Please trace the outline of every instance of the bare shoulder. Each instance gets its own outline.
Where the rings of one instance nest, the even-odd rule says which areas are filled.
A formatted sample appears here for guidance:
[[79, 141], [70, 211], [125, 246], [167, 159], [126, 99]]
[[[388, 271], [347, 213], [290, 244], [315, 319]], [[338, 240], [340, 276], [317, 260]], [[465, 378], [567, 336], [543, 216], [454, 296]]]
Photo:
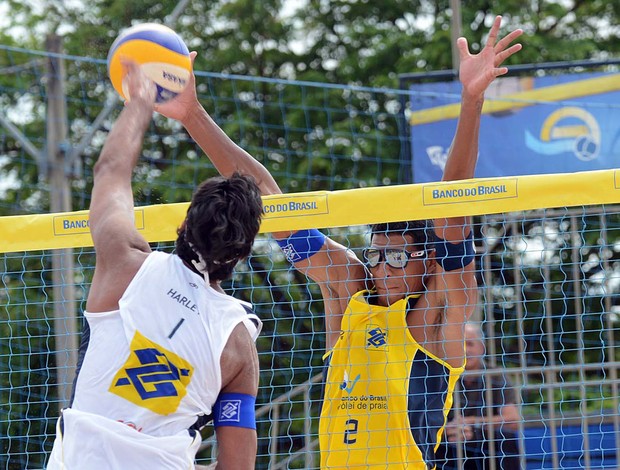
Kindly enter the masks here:
[[259, 369], [258, 356], [255, 344], [247, 329], [243, 323], [239, 323], [233, 330], [224, 348], [220, 359], [220, 363], [222, 372], [222, 391], [232, 393], [244, 393], [256, 396], [258, 389]]
[[87, 310], [92, 313], [97, 312], [104, 312], [118, 309], [118, 303], [131, 282], [150, 253], [139, 249], [127, 249], [123, 261], [116, 258], [110, 259], [106, 259], [104, 254], [98, 252], [96, 266], [92, 284], [89, 293], [87, 303]]

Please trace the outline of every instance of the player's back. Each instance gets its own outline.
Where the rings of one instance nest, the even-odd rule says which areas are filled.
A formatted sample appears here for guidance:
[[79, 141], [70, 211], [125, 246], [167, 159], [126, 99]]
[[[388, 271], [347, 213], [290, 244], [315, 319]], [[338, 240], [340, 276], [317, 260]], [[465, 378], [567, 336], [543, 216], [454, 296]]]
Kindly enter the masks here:
[[[119, 310], [101, 313], [84, 313], [88, 322], [81, 345], [79, 366], [71, 408], [64, 411], [60, 424], [63, 428], [62, 453], [66, 462], [78, 462], [86, 450], [90, 455], [88, 468], [93, 468], [93, 449], [107, 463], [100, 468], [117, 468], [110, 460], [110, 454], [119, 455], [126, 449], [143, 465], [148, 456], [170, 462], [170, 468], [185, 466], [193, 461], [195, 449], [200, 443], [200, 435], [192, 429], [199, 419], [209, 414], [221, 388], [220, 356], [230, 334], [237, 324], [244, 322], [253, 336], [258, 333], [248, 314], [249, 305], [206, 286], [204, 279], [187, 268], [177, 256], [154, 251], [146, 260], [121, 298]], [[133, 468], [129, 456], [117, 461], [119, 468]]]

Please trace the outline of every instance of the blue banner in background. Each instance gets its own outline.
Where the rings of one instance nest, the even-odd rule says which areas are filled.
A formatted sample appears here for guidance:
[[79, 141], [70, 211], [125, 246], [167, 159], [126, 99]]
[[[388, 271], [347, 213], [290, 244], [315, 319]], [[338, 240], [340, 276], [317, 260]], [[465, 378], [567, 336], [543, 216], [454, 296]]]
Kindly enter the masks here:
[[[532, 78], [509, 77], [497, 79], [487, 93], [481, 122], [479, 155], [475, 177], [492, 177], [558, 173], [620, 168], [620, 74], [595, 73]], [[415, 183], [439, 181], [456, 128], [460, 98], [461, 84], [456, 82], [419, 84], [411, 86], [411, 108], [408, 118], [411, 125], [411, 134], [413, 179]]]

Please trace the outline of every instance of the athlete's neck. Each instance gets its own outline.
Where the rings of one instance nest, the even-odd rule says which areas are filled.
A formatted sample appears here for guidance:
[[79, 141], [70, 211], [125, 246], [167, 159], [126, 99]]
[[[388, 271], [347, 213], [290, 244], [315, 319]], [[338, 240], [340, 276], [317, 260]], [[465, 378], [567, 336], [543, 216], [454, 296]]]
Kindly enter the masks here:
[[215, 290], [223, 294], [225, 294], [225, 291], [222, 289], [220, 281], [212, 281], [214, 282], [210, 282], [210, 287]]
[[[220, 281], [210, 281], [209, 283], [210, 287], [217, 291], [221, 293], [225, 293], [226, 292], [222, 289]], [[193, 272], [202, 277], [204, 276], [196, 269], [196, 268], [192, 263], [188, 263], [188, 262], [182, 259], [184, 265]]]

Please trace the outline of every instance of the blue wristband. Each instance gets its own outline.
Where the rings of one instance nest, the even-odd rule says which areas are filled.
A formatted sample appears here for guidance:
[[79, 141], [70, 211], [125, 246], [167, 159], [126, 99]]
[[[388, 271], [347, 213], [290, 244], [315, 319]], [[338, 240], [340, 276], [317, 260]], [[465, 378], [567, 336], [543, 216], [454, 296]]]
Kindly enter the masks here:
[[435, 242], [435, 258], [439, 265], [446, 271], [452, 271], [458, 269], [462, 269], [473, 261], [475, 256], [475, 249], [473, 241], [473, 233], [472, 230], [463, 242], [452, 243], [440, 238]]
[[256, 397], [250, 395], [238, 393], [221, 393], [213, 406], [213, 413], [214, 427], [227, 426], [256, 429], [255, 408]]
[[325, 235], [316, 229], [311, 229], [309, 230], [300, 230], [294, 233], [286, 239], [276, 241], [281, 248], [285, 256], [289, 262], [294, 263], [306, 259], [310, 257], [319, 251], [325, 242]]

